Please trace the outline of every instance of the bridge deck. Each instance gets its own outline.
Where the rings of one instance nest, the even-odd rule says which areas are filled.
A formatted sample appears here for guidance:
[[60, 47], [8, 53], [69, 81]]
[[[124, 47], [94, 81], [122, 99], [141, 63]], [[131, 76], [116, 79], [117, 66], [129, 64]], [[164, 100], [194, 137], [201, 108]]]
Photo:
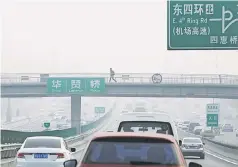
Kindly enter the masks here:
[[[237, 75], [209, 74], [161, 74], [162, 78], [162, 79], [161, 83], [166, 84], [221, 84], [238, 85], [238, 77]], [[9, 73], [7, 74], [2, 74], [1, 77], [1, 83], [33, 83], [40, 82], [42, 78], [42, 77], [39, 76], [42, 74], [15, 74]], [[146, 73], [142, 74], [138, 73], [120, 73], [115, 75], [115, 77], [117, 81], [117, 83], [153, 83], [152, 78], [153, 74], [151, 73]], [[86, 77], [103, 77], [108, 84], [109, 81], [109, 74], [105, 73], [77, 73], [71, 74], [73, 73], [59, 74], [61, 73], [57, 74], [49, 74], [50, 77]]]

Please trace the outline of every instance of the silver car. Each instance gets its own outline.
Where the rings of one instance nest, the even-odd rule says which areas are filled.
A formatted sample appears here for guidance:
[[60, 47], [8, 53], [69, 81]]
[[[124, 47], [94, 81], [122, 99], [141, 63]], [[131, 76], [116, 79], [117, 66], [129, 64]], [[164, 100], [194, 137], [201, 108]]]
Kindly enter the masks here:
[[181, 148], [184, 156], [188, 156], [199, 157], [202, 159], [206, 158], [205, 157], [204, 148], [204, 144], [200, 138], [185, 137], [187, 138], [183, 138]]

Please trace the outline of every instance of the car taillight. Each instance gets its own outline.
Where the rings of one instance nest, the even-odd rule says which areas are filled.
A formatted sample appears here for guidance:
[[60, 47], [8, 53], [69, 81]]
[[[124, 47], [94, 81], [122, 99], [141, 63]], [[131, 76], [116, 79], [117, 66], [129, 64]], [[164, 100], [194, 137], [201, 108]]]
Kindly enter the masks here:
[[17, 158], [25, 158], [23, 153], [18, 153], [17, 156]]
[[25, 155], [33, 155], [30, 153], [18, 153], [17, 156], [17, 158], [25, 158]]
[[199, 148], [203, 148], [203, 145], [202, 144], [197, 147]]
[[183, 144], [182, 146], [183, 148], [187, 148], [187, 146]]
[[56, 156], [57, 154], [57, 158], [60, 158], [58, 159], [63, 158], [64, 158], [64, 154], [62, 153], [57, 153]]

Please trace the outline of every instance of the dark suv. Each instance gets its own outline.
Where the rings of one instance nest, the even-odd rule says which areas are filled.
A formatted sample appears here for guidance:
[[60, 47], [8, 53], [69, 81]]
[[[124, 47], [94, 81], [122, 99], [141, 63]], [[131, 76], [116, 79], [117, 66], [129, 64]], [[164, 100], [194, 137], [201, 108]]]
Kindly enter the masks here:
[[188, 127], [189, 132], [193, 132], [194, 128], [197, 126], [202, 126], [198, 123], [192, 122], [191, 121]]

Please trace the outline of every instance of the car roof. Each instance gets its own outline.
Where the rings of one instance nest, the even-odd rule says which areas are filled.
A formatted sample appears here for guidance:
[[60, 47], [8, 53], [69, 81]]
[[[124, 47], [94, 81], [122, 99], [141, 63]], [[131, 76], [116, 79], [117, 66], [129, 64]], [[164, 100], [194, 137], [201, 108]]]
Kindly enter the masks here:
[[167, 114], [163, 113], [147, 112], [132, 112], [130, 113], [125, 113], [120, 115], [120, 120], [123, 121], [158, 121], [171, 122], [171, 117]]
[[62, 137], [48, 136], [35, 136], [31, 137], [27, 137], [27, 139], [56, 139], [61, 140], [62, 138]]
[[98, 138], [115, 137], [138, 137], [138, 138], [142, 137], [155, 138], [160, 139], [164, 139], [169, 141], [173, 143], [176, 143], [176, 141], [174, 137], [170, 135], [154, 133], [142, 133], [126, 132], [99, 132], [97, 133], [96, 133], [92, 139], [93, 140]]

